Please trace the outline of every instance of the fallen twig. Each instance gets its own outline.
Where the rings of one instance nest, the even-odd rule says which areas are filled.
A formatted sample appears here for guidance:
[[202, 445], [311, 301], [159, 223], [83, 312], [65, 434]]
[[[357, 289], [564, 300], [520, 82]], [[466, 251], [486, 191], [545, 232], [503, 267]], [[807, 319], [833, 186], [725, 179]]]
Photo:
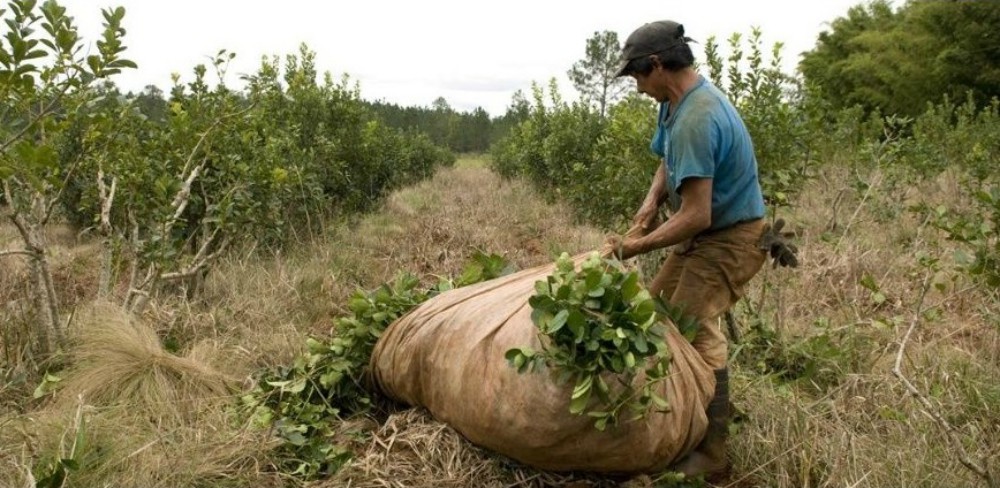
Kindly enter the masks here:
[[945, 419], [930, 401], [902, 372], [902, 364], [907, 344], [920, 322], [924, 312], [930, 308], [923, 308], [924, 301], [931, 284], [932, 275], [928, 274], [924, 278], [912, 320], [900, 343], [892, 373], [899, 379], [910, 394], [924, 407], [925, 413], [931, 417], [944, 431], [950, 444], [958, 456], [959, 461], [968, 469], [984, 480], [990, 488], [1000, 488], [998, 481], [990, 471], [985, 459], [981, 459], [977, 462], [973, 460], [965, 448], [954, 426]]

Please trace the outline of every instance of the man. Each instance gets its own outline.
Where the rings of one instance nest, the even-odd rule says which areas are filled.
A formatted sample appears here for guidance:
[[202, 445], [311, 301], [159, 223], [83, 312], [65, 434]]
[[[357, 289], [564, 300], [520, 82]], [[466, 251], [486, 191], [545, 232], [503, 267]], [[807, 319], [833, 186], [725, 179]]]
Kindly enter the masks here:
[[[672, 21], [661, 21], [644, 24], [627, 38], [622, 54], [622, 64], [617, 75], [634, 77], [638, 91], [660, 102], [658, 124], [650, 149], [662, 158], [649, 191], [634, 218], [632, 229], [622, 238], [610, 237], [608, 245], [621, 260], [667, 246], [675, 246], [649, 287], [649, 291], [697, 318], [701, 325], [692, 344], [715, 371], [716, 393], [708, 408], [709, 427], [702, 444], [672, 469], [691, 475], [717, 475], [727, 471], [726, 445], [729, 411], [728, 392], [727, 341], [719, 327], [719, 317], [744, 294], [745, 284], [759, 271], [767, 256], [760, 246], [765, 229], [765, 210], [752, 143], [743, 121], [726, 96], [693, 69], [694, 58], [682, 25]], [[668, 201], [672, 214], [662, 226], [657, 219], [659, 206]]]

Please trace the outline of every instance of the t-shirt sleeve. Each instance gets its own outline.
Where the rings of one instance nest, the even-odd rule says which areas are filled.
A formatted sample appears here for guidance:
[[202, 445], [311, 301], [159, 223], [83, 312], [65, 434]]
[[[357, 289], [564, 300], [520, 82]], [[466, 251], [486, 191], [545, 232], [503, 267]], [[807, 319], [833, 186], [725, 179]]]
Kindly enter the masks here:
[[718, 138], [713, 136], [715, 125], [709, 113], [692, 117], [675, 127], [670, 142], [670, 162], [671, 169], [674, 173], [674, 191], [678, 191], [683, 181], [689, 178], [714, 178], [716, 167]]

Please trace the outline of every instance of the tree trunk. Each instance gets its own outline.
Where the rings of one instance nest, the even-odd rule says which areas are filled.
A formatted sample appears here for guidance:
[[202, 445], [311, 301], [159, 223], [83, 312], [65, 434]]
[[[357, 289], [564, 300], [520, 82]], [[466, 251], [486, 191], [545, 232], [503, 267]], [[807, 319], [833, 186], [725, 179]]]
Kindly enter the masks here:
[[37, 309], [38, 317], [37, 331], [43, 354], [48, 354], [54, 352], [56, 348], [63, 345], [63, 336], [59, 316], [59, 307], [49, 264], [47, 260], [46, 251], [47, 245], [43, 227], [29, 221], [20, 214], [15, 214], [11, 219], [21, 235], [26, 250], [29, 254], [33, 285], [31, 292]]
[[98, 289], [98, 296], [103, 299], [107, 299], [110, 295], [112, 269], [114, 253], [112, 248], [113, 242], [110, 236], [103, 236], [101, 244], [101, 259]]

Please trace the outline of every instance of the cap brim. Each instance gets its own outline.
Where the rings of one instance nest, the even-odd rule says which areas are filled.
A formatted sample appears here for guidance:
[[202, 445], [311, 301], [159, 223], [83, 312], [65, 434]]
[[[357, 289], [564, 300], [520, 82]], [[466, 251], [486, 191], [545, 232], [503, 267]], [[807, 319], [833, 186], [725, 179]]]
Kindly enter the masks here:
[[618, 69], [616, 73], [615, 77], [621, 77], [626, 75], [626, 69], [630, 61], [629, 59], [624, 59], [619, 62]]

